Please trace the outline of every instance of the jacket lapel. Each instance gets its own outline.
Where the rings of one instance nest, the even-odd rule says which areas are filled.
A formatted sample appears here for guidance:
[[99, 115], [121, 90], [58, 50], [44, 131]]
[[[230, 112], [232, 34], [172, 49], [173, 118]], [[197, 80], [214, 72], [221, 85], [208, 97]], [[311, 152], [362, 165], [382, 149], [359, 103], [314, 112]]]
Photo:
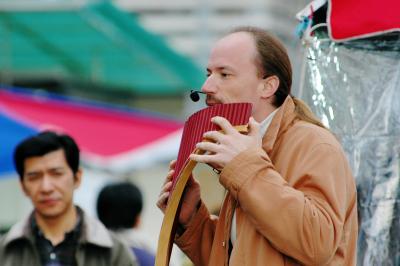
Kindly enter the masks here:
[[294, 121], [296, 116], [295, 111], [295, 105], [293, 101], [292, 97], [288, 96], [287, 97], [274, 117], [266, 133], [263, 138], [263, 143], [262, 148], [266, 151], [268, 155], [270, 155], [278, 138], [281, 134], [287, 130]]

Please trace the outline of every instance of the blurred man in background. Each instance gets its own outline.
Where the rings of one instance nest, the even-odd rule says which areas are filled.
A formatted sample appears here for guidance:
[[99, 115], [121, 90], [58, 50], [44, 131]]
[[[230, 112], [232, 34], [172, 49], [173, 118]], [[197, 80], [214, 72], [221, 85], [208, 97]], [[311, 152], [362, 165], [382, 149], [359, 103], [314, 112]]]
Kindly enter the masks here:
[[[219, 181], [228, 192], [218, 217], [211, 216], [200, 196], [200, 186], [192, 177], [188, 180], [179, 215], [179, 225], [175, 242], [196, 265], [318, 265], [356, 265], [357, 217], [357, 202], [355, 182], [341, 146], [334, 137], [314, 116], [306, 104], [291, 95], [292, 71], [290, 61], [285, 48], [278, 39], [262, 29], [242, 26], [217, 42], [212, 50], [207, 67], [207, 78], [201, 90], [207, 94], [206, 102], [208, 106], [238, 102], [248, 102], [252, 104], [252, 117], [249, 121], [249, 135], [239, 134], [227, 120], [221, 117], [214, 117], [211, 121], [222, 129], [224, 133], [216, 131], [205, 132], [204, 137], [213, 141], [198, 143], [196, 147], [207, 152], [202, 155], [191, 154], [190, 159], [207, 164], [220, 171]], [[157, 203], [158, 207], [164, 211], [171, 192], [175, 163], [172, 162]]]
[[97, 212], [99, 218], [108, 229], [113, 230], [116, 234], [125, 244], [131, 248], [140, 266], [153, 266], [155, 262], [155, 252], [147, 237], [140, 229], [141, 214], [143, 207], [143, 200], [142, 193], [136, 185], [128, 182], [123, 182], [121, 183], [109, 184], [100, 191], [97, 202]]
[[114, 236], [97, 220], [86, 216], [83, 210], [73, 204], [74, 191], [79, 187], [82, 179], [82, 171], [79, 166], [79, 148], [73, 139], [67, 135], [61, 135], [47, 131], [23, 140], [16, 148], [14, 154], [14, 159], [16, 170], [19, 174], [21, 187], [26, 196], [30, 198], [34, 208], [33, 212], [27, 218], [13, 226], [10, 230], [0, 241], [0, 265], [5, 266], [23, 266], [27, 265], [38, 266], [103, 266], [116, 265], [125, 266], [136, 265], [128, 248], [124, 245]]

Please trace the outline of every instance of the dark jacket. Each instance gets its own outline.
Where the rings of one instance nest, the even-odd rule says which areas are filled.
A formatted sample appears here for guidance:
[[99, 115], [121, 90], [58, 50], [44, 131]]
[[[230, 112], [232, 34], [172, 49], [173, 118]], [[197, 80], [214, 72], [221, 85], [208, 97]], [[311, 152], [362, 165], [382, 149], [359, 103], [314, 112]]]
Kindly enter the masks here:
[[[77, 266], [132, 266], [136, 264], [130, 250], [123, 244], [97, 220], [87, 216], [84, 213], [82, 231], [76, 253]], [[0, 266], [40, 266], [40, 258], [34, 243], [34, 236], [30, 224], [30, 219], [28, 216], [26, 219], [14, 225], [7, 234], [0, 239]]]

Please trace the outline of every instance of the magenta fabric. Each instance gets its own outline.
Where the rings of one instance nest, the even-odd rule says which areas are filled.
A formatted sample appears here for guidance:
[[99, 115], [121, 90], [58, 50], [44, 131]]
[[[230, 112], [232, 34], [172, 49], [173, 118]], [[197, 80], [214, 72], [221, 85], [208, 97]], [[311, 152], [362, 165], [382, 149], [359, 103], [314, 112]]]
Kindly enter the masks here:
[[69, 134], [74, 137], [84, 153], [97, 155], [103, 157], [111, 156], [127, 152], [139, 148], [144, 145], [148, 144], [182, 128], [183, 123], [173, 120], [142, 113], [125, 111], [104, 106], [86, 104], [63, 99], [55, 99], [50, 97], [36, 96], [32, 94], [16, 93], [5, 90], [0, 90], [0, 111], [15, 120], [32, 128], [36, 128], [38, 131], [44, 129], [58, 129]]

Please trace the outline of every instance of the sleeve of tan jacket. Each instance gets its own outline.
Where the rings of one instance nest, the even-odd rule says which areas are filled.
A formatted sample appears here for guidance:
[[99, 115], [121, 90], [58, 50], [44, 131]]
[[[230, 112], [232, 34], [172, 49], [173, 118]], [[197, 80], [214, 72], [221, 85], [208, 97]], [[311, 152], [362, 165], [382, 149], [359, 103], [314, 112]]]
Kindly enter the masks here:
[[[350, 201], [354, 203], [355, 198], [354, 187], [349, 187], [352, 177], [343, 153], [340, 148], [333, 145], [322, 143], [309, 148], [296, 157], [298, 161], [291, 165], [291, 176], [285, 180], [275, 169], [268, 155], [261, 149], [248, 149], [237, 156], [226, 166], [221, 174], [220, 181], [232, 194], [238, 201], [240, 206], [259, 233], [266, 237], [276, 249], [306, 265], [323, 265], [332, 258], [342, 238], [342, 230]], [[286, 180], [291, 180], [289, 184]]]
[[211, 216], [203, 202], [202, 202], [199, 209], [195, 215], [192, 219], [184, 233], [179, 237], [175, 239], [176, 244], [182, 249], [192, 261], [196, 265], [208, 265], [208, 261], [211, 251], [216, 225], [218, 218], [215, 216]]

